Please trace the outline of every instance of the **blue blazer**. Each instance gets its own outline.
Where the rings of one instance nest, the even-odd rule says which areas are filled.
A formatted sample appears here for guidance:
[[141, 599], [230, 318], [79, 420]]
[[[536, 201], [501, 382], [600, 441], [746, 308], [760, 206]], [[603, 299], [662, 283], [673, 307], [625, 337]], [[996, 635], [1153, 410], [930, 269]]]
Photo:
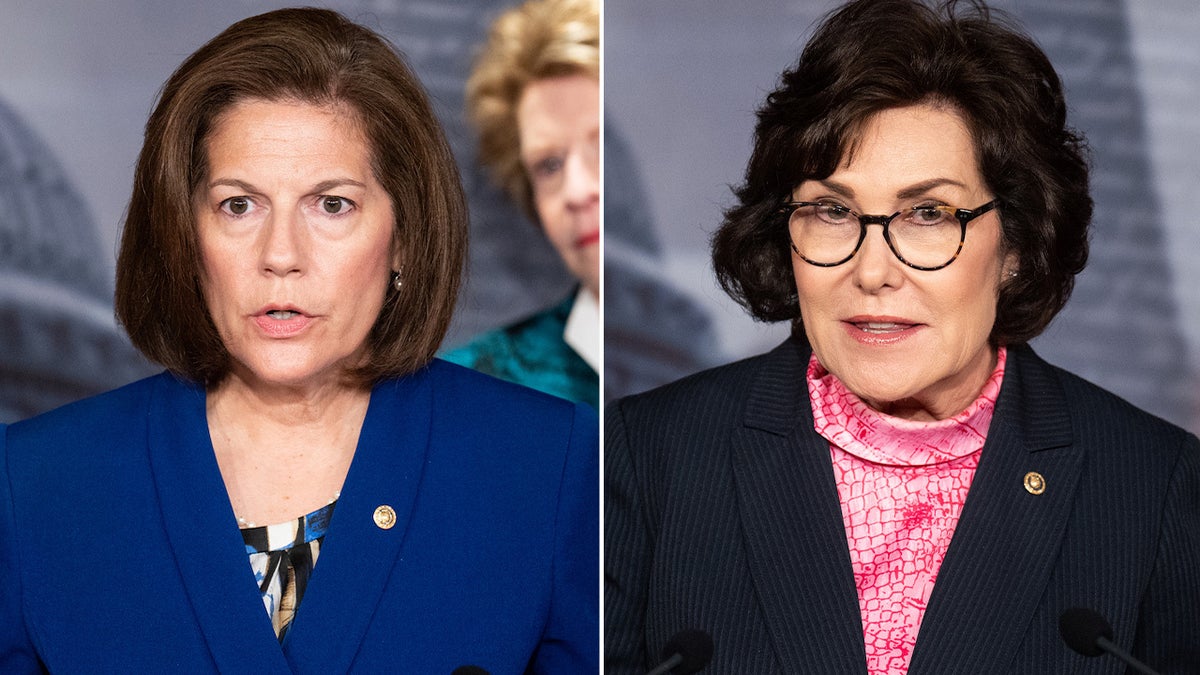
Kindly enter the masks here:
[[[859, 604], [827, 441], [814, 432], [805, 376], [810, 350], [802, 341], [788, 341], [769, 354], [710, 371], [611, 405], [606, 418], [605, 655], [608, 673], [644, 673], [673, 634], [686, 628], [708, 631], [715, 641], [713, 663], [703, 673], [866, 673], [865, 652]], [[1121, 673], [1125, 668], [1110, 657], [1088, 659], [1071, 651], [1059, 638], [1058, 619], [1063, 610], [1077, 605], [1097, 610], [1113, 624], [1115, 642], [1165, 673], [1200, 673], [1200, 440], [1039, 359], [1028, 347], [1013, 347], [978, 469], [930, 599], [911, 658], [909, 674]], [[1045, 477], [1046, 491], [1036, 495], [1024, 489], [1024, 475], [1032, 470]]]
[[[165, 373], [8, 427], [0, 450], [0, 673], [76, 673], [187, 672], [262, 673], [448, 673], [462, 665], [477, 665], [493, 674], [595, 672], [598, 662], [598, 430], [594, 411], [436, 360], [421, 372], [374, 387], [358, 447], [302, 603], [282, 645], [274, 637], [209, 441], [203, 388]], [[372, 516], [379, 505], [390, 505], [398, 515], [394, 528], [380, 529]]]

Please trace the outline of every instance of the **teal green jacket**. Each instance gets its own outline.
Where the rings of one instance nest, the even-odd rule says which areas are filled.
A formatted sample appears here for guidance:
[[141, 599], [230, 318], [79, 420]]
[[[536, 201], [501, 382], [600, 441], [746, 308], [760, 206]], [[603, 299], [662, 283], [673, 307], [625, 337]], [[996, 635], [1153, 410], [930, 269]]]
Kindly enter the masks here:
[[555, 306], [506, 326], [481, 334], [466, 344], [439, 356], [444, 359], [502, 379], [520, 384], [573, 401], [586, 403], [597, 409], [599, 400], [599, 375], [563, 340], [563, 331], [575, 297], [573, 292], [567, 299]]

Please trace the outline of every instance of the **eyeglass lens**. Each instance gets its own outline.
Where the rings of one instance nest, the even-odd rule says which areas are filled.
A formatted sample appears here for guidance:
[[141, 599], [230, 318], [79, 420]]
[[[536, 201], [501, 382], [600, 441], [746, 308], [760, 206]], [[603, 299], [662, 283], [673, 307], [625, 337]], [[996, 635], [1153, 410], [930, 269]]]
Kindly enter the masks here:
[[[885, 225], [885, 235], [892, 250], [905, 264], [920, 268], [937, 268], [945, 266], [957, 256], [963, 240], [963, 225], [955, 215], [956, 208], [943, 206], [920, 206], [901, 211], [890, 217], [865, 216], [861, 219], [868, 224]], [[817, 265], [830, 266], [840, 264], [850, 259], [861, 245], [865, 230], [860, 217], [848, 209], [836, 204], [802, 204], [794, 208], [789, 219], [789, 227], [795, 251], [807, 261]]]

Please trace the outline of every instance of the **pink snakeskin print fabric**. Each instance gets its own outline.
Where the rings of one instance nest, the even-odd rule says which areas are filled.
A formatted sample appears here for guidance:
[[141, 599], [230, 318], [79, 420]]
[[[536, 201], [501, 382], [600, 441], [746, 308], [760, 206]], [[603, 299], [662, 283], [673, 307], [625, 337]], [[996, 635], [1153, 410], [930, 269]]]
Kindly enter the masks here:
[[814, 354], [807, 373], [815, 430], [830, 442], [832, 462], [838, 488], [863, 622], [868, 671], [872, 675], [902, 675], [906, 673], [920, 624], [940, 567], [952, 537], [978, 462], [1003, 378], [1007, 351], [1000, 347], [996, 366], [977, 400], [955, 417], [933, 422], [917, 422], [889, 416], [873, 410], [821, 366]]

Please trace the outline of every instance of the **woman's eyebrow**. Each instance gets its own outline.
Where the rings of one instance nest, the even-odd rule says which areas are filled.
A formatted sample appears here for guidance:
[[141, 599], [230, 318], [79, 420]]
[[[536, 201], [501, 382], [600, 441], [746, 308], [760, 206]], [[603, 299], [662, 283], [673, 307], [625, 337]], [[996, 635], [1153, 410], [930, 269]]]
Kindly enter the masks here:
[[248, 193], [256, 193], [257, 189], [251, 184], [241, 180], [232, 178], [219, 178], [208, 182], [206, 187], [209, 189], [222, 186], [233, 187]]
[[967, 186], [963, 183], [953, 179], [939, 177], [920, 182], [900, 190], [897, 194], [898, 198], [903, 199], [909, 199], [919, 197], [936, 188], [948, 185], [960, 188], [966, 190]]
[[[313, 194], [324, 193], [339, 187], [350, 186], [361, 188], [366, 188], [366, 184], [360, 180], [348, 178], [335, 178], [321, 181], [312, 186], [308, 191]], [[248, 193], [258, 193], [257, 188], [248, 182], [232, 178], [219, 178], [211, 181], [206, 185], [210, 189], [221, 186], [233, 187]]]
[[324, 193], [339, 187], [350, 186], [366, 189], [367, 185], [361, 181], [349, 178], [335, 178], [319, 182], [313, 186], [310, 192], [315, 193]]
[[[913, 184], [902, 189], [896, 195], [898, 199], [904, 200], [919, 197], [936, 188], [948, 185], [966, 190], [966, 185], [960, 181], [944, 177], [937, 177]], [[846, 198], [854, 198], [856, 194], [854, 189], [844, 183], [827, 178], [815, 181], [828, 190]]]
[[841, 196], [849, 199], [855, 196], [854, 190], [849, 186], [837, 181], [830, 179], [821, 179], [816, 182], [825, 188]]

